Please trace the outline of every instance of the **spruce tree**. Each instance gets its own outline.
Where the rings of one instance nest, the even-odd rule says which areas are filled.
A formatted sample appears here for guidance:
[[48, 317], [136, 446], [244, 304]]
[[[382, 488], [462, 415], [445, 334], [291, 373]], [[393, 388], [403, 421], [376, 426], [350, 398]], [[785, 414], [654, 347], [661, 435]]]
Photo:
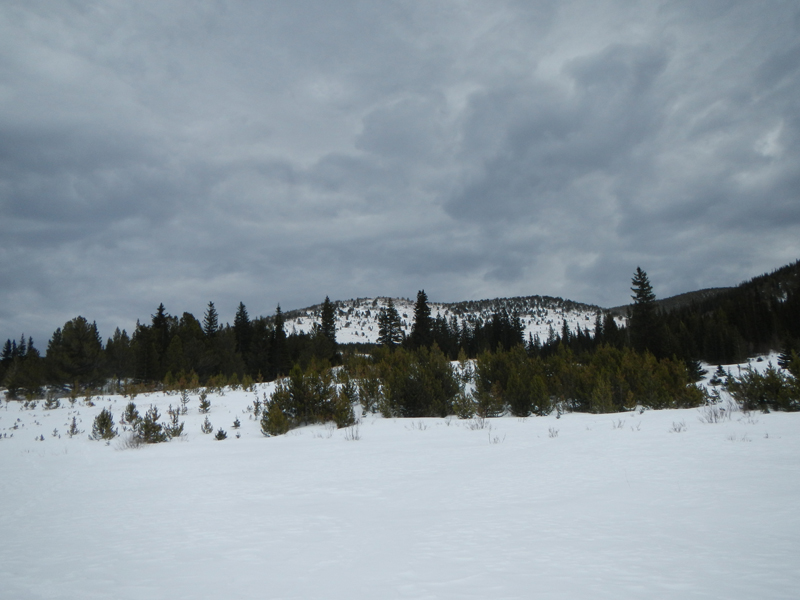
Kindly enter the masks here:
[[236, 351], [246, 356], [249, 351], [251, 336], [251, 325], [248, 313], [244, 304], [240, 301], [234, 320], [234, 328], [236, 340]]
[[91, 439], [96, 440], [111, 440], [117, 435], [117, 431], [114, 426], [114, 422], [112, 414], [110, 410], [105, 408], [95, 417], [92, 429]]
[[656, 298], [647, 274], [638, 266], [632, 280], [632, 287], [634, 303], [630, 310], [629, 328], [631, 347], [640, 352], [648, 350], [657, 356], [660, 356], [660, 345], [657, 340], [658, 328], [658, 317], [656, 309]]
[[379, 331], [378, 343], [393, 348], [399, 345], [403, 340], [403, 335], [401, 319], [392, 299], [388, 299], [386, 307], [381, 309], [378, 319]]
[[321, 317], [321, 333], [335, 346], [336, 344], [336, 333], [335, 310], [328, 296], [327, 295], [322, 306]]
[[289, 361], [287, 341], [284, 325], [284, 318], [279, 304], [276, 311], [271, 349], [271, 360], [273, 372], [272, 377], [284, 375], [288, 372], [289, 366]]
[[417, 348], [430, 346], [432, 339], [432, 323], [430, 307], [428, 305], [428, 300], [424, 290], [420, 290], [418, 293], [414, 311], [414, 321], [410, 337], [410, 344], [412, 348]]
[[213, 302], [210, 301], [206, 310], [203, 322], [203, 330], [206, 337], [209, 338], [213, 337], [217, 332], [219, 328], [218, 315]]

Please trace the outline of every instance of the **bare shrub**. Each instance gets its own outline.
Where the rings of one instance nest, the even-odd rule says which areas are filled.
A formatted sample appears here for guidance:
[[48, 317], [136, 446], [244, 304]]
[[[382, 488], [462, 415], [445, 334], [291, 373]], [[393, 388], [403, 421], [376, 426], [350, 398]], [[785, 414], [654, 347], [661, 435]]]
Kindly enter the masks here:
[[679, 422], [673, 422], [671, 427], [670, 432], [678, 433], [683, 432], [687, 430], [687, 426], [684, 420]]
[[357, 441], [361, 439], [360, 428], [359, 424], [356, 423], [344, 429], [344, 439], [347, 441]]

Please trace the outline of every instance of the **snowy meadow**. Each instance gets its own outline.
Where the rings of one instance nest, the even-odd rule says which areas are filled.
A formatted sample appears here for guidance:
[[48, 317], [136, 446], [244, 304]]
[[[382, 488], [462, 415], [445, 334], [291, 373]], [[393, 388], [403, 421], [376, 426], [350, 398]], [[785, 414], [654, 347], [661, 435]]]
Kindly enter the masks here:
[[[800, 553], [800, 414], [727, 411], [713, 419], [703, 408], [596, 415], [571, 413], [523, 419], [386, 419], [369, 414], [351, 429], [320, 425], [293, 430], [285, 436], [265, 438], [252, 414], [253, 400], [270, 394], [274, 384], [262, 384], [254, 390], [208, 394], [213, 433], [203, 434], [197, 394], [190, 397], [183, 435], [167, 443], [129, 447], [118, 420], [130, 398], [103, 396], [50, 410], [10, 401], [0, 407], [0, 474], [3, 508], [0, 512], [0, 597], [17, 599], [78, 598], [349, 598], [796, 598], [800, 583], [796, 560]], [[104, 407], [110, 409], [122, 435], [109, 442], [89, 440], [93, 419]], [[179, 403], [179, 395], [151, 394], [134, 398], [141, 414], [153, 404], [163, 414]], [[78, 432], [68, 436], [74, 416]], [[220, 427], [228, 438], [216, 440]]]

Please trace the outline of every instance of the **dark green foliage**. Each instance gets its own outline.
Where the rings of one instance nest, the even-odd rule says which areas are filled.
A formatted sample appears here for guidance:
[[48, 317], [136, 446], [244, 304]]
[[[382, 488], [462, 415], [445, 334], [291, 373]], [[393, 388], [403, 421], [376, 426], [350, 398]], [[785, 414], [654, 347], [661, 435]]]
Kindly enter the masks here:
[[291, 399], [288, 387], [282, 383], [277, 386], [270, 399], [268, 407], [262, 413], [261, 422], [261, 429], [263, 434], [267, 436], [273, 436], [282, 435], [289, 431], [291, 427], [291, 422], [285, 411], [284, 407], [290, 404]]
[[391, 297], [387, 302], [387, 306], [381, 309], [378, 319], [379, 330], [378, 343], [393, 348], [399, 346], [403, 341], [404, 337], [401, 319]]
[[334, 390], [334, 394], [332, 400], [332, 419], [338, 428], [348, 427], [355, 424], [357, 420], [353, 408], [353, 403], [350, 398], [346, 393], [338, 392]]
[[110, 410], [105, 408], [95, 417], [92, 430], [91, 439], [96, 440], [112, 440], [117, 434], [117, 428], [115, 430], [113, 416]]
[[771, 410], [796, 411], [800, 410], [800, 384], [797, 378], [770, 365], [763, 374], [749, 368], [744, 371], [739, 377], [730, 377], [727, 385], [727, 389], [744, 410], [761, 410], [767, 412]]
[[659, 336], [659, 323], [655, 300], [655, 295], [647, 275], [641, 268], [637, 267], [636, 271], [632, 279], [633, 286], [631, 289], [634, 293], [632, 297], [634, 302], [630, 310], [629, 329], [631, 346], [639, 352], [649, 351], [657, 355], [661, 352], [661, 346]]
[[58, 382], [69, 382], [77, 385], [81, 388], [95, 386], [103, 382], [103, 346], [96, 325], [79, 316], [66, 323], [63, 328], [56, 331], [48, 345], [47, 354], [47, 363], [51, 381]]
[[227, 438], [227, 433], [221, 428], [220, 428], [215, 435], [215, 439], [219, 441], [223, 440]]
[[239, 429], [241, 426], [240, 419], [239, 421], [238, 417], [234, 420], [233, 424], [233, 428], [235, 429]]
[[141, 418], [136, 406], [134, 402], [129, 402], [124, 410], [122, 418], [122, 422], [130, 425], [135, 427]]
[[206, 337], [209, 338], [214, 337], [219, 329], [218, 315], [213, 302], [210, 301], [204, 316], [203, 325], [203, 331]]
[[526, 417], [531, 414], [544, 415], [550, 412], [551, 404], [545, 379], [545, 370], [542, 361], [537, 358], [529, 358], [522, 346], [517, 346], [508, 351], [492, 353], [485, 352], [478, 357], [475, 375], [477, 406], [478, 414], [483, 417], [499, 415], [507, 409], [515, 416]]
[[446, 356], [435, 344], [431, 349], [423, 346], [414, 351], [400, 349], [383, 357], [378, 369], [381, 376], [384, 400], [383, 412], [392, 416], [411, 417], [443, 417], [453, 413], [452, 404], [460, 389], [459, 380]]
[[409, 340], [409, 344], [412, 349], [430, 346], [433, 341], [431, 313], [428, 304], [428, 300], [424, 290], [420, 290], [418, 293], [414, 311], [414, 320]]
[[234, 320], [234, 328], [236, 343], [236, 352], [240, 353], [245, 357], [249, 352], [252, 337], [252, 328], [248, 313], [244, 304], [240, 301]]
[[46, 370], [45, 361], [41, 358], [30, 337], [26, 340], [22, 334], [19, 345], [15, 342], [7, 341], [3, 351], [3, 374], [0, 384], [7, 386], [8, 399], [16, 399], [21, 395], [29, 400], [43, 396], [43, 386], [46, 380]]
[[179, 417], [181, 414], [181, 409], [177, 407], [173, 409], [171, 404], [168, 409], [169, 422], [163, 426], [165, 434], [170, 438], [178, 437], [182, 435], [184, 428], [184, 423], [179, 421]]
[[328, 296], [325, 297], [321, 312], [321, 333], [333, 346], [335, 351], [336, 341], [336, 332], [335, 309]]
[[155, 443], [159, 443], [168, 441], [169, 437], [165, 431], [161, 423], [158, 422], [161, 416], [156, 406], [152, 405], [146, 412], [144, 417], [137, 422], [134, 428], [135, 435], [141, 442], [150, 444]]
[[209, 412], [211, 407], [211, 403], [207, 396], [206, 390], [201, 392], [199, 399], [199, 407], [198, 409], [200, 413], [205, 414]]

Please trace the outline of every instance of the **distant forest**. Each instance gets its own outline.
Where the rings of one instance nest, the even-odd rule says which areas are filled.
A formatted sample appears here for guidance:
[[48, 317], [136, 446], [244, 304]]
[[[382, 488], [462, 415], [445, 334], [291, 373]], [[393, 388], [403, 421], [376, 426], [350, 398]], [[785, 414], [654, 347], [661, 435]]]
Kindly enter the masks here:
[[[0, 359], [0, 378], [9, 398], [31, 398], [105, 388], [138, 386], [150, 389], [178, 389], [245, 385], [328, 370], [331, 366], [344, 365], [344, 372], [377, 378], [374, 400], [390, 413], [412, 415], [456, 413], [459, 382], [443, 374], [449, 361], [478, 359], [474, 377], [475, 396], [470, 401], [488, 415], [507, 410], [520, 415], [546, 412], [561, 401], [576, 410], [606, 411], [627, 409], [648, 403], [653, 406], [696, 404], [703, 400], [686, 386], [700, 377], [699, 359], [712, 364], [732, 363], [769, 350], [780, 350], [782, 366], [790, 365], [800, 349], [800, 261], [715, 294], [685, 295], [680, 303], [659, 304], [646, 273], [637, 268], [632, 279], [632, 303], [627, 310], [627, 327], [618, 327], [611, 312], [598, 312], [593, 333], [581, 328], [550, 331], [547, 339], [525, 338], [519, 315], [498, 310], [489, 319], [472, 322], [432, 318], [425, 291], [418, 292], [411, 335], [405, 335], [396, 310], [391, 303], [380, 312], [378, 344], [337, 345], [334, 308], [328, 297], [322, 305], [321, 320], [310, 333], [286, 333], [280, 306], [273, 317], [250, 318], [243, 302], [238, 305], [233, 325], [220, 325], [215, 305], [210, 301], [201, 321], [189, 312], [173, 316], [160, 304], [148, 323], [138, 323], [132, 334], [118, 328], [104, 344], [95, 325], [79, 315], [53, 332], [43, 357], [30, 338], [5, 341]], [[653, 375], [650, 382], [636, 381], [636, 371]], [[411, 409], [402, 401], [389, 410], [390, 399], [409, 399]]]

